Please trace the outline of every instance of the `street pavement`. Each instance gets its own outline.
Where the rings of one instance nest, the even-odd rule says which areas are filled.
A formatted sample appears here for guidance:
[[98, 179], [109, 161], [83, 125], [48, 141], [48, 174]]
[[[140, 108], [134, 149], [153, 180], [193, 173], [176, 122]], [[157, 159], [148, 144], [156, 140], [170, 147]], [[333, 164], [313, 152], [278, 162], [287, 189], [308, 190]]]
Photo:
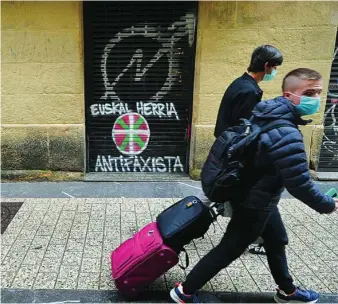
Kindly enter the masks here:
[[[54, 198], [27, 198], [40, 187], [40, 193], [44, 195], [53, 188], [43, 190], [42, 185], [31, 184], [31, 190], [22, 190], [18, 184], [16, 190], [10, 189], [9, 184], [2, 185], [2, 201], [24, 203], [1, 238], [1, 274], [2, 302], [57, 302], [61, 299], [78, 302], [120, 302], [124, 300], [118, 294], [111, 278], [110, 257], [111, 251], [143, 226], [156, 218], [157, 214], [184, 196], [193, 194], [200, 183], [188, 182], [187, 185], [174, 183], [163, 190], [158, 190], [156, 198], [154, 192], [148, 191], [151, 195], [133, 196], [138, 186], [129, 184], [129, 197], [120, 189], [120, 196], [104, 197], [108, 191], [102, 189], [95, 194], [100, 197], [73, 198], [68, 196], [80, 196], [78, 190], [65, 187], [64, 183], [59, 183], [58, 196], [53, 192]], [[323, 302], [338, 302], [338, 213], [330, 215], [319, 215], [305, 205], [285, 194], [280, 204], [280, 210], [286, 226], [290, 240], [287, 250], [290, 271], [298, 285], [314, 289], [321, 293]], [[210, 302], [245, 301], [269, 302], [275, 287], [264, 256], [246, 254], [222, 271], [202, 289], [208, 295], [215, 294], [219, 297], [206, 300]], [[187, 271], [190, 271], [200, 258], [218, 243], [226, 228], [229, 218], [219, 217], [215, 227], [211, 226], [205, 238], [194, 241], [187, 248], [191, 263]], [[148, 294], [147, 302], [168, 302], [167, 291], [178, 281], [184, 280], [186, 272], [176, 266], [152, 285]], [[246, 294], [250, 295], [244, 299], [237, 296]], [[323, 190], [332, 186], [324, 183]], [[20, 196], [11, 196], [18, 193], [25, 194]], [[105, 183], [105, 187], [111, 186], [112, 183]], [[162, 197], [170, 191], [171, 195]], [[176, 197], [176, 193], [184, 194]], [[232, 296], [227, 298], [229, 291]], [[86, 183], [90, 189], [91, 183]]]
[[[200, 181], [187, 180], [178, 182], [92, 182], [39, 182], [31, 183], [27, 182], [5, 183], [1, 183], [1, 197], [10, 198], [64, 198], [75, 197], [79, 198], [112, 197], [129, 197], [140, 198], [144, 197], [151, 198], [182, 197], [190, 195], [195, 195], [201, 188]], [[317, 186], [324, 192], [333, 187], [338, 187], [338, 181], [334, 182], [316, 182]], [[282, 196], [286, 198], [292, 198], [286, 190]]]

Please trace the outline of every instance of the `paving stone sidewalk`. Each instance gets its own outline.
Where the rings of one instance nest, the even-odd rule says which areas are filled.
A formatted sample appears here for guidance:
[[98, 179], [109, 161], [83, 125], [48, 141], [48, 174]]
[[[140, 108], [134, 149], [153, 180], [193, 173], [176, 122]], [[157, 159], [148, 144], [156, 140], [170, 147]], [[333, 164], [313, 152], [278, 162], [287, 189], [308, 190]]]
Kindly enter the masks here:
[[[34, 289], [71, 289], [116, 290], [111, 278], [110, 259], [110, 252], [144, 225], [155, 219], [158, 213], [175, 202], [179, 198], [157, 199], [138, 198], [58, 199], [2, 199], [2, 201], [25, 202], [1, 238], [1, 288]], [[289, 241], [287, 252], [290, 270], [297, 284], [308, 288], [312, 288], [322, 293], [338, 293], [338, 213], [331, 215], [320, 215], [296, 200], [284, 199], [280, 204], [280, 210], [288, 231]], [[267, 265], [266, 257], [246, 254], [222, 271], [202, 289], [210, 291], [273, 292], [275, 286]], [[218, 242], [226, 229], [229, 218], [220, 217], [216, 225], [211, 227], [204, 239], [197, 240], [187, 247], [191, 264], [187, 271]], [[166, 290], [185, 277], [185, 272], [176, 266], [152, 285], [151, 290]]]

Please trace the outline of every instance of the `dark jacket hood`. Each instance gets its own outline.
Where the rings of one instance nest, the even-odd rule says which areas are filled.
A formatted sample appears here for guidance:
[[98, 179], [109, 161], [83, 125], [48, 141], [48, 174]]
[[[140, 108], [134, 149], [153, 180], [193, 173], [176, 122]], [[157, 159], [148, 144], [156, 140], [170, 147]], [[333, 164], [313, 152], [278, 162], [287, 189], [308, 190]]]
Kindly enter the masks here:
[[255, 107], [253, 111], [253, 119], [257, 118], [261, 120], [281, 119], [288, 120], [298, 125], [305, 125], [313, 120], [303, 120], [289, 100], [281, 96], [282, 97], [277, 97], [271, 100], [262, 101], [258, 103]]

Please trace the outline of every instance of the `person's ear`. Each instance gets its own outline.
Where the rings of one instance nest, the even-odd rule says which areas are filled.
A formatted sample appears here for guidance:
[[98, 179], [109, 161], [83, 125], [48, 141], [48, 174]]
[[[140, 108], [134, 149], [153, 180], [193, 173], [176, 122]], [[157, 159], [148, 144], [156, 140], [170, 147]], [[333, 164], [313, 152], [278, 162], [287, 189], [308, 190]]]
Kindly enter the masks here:
[[283, 92], [283, 97], [288, 98], [289, 98], [291, 94], [289, 93], [291, 92]]
[[265, 73], [270, 74], [272, 72], [273, 68], [267, 61], [264, 65], [264, 69], [265, 67], [264, 71]]

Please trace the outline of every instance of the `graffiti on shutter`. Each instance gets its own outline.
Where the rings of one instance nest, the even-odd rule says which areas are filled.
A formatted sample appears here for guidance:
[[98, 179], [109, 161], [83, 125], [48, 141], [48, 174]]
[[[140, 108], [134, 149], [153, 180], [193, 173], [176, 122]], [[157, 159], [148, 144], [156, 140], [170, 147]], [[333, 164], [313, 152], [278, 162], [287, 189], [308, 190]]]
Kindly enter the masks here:
[[328, 92], [324, 118], [324, 131], [321, 150], [318, 169], [320, 171], [338, 171], [338, 39], [336, 42], [336, 46], [333, 58]]
[[[96, 158], [89, 165], [89, 171], [102, 172], [168, 172], [181, 173], [187, 170], [185, 152], [182, 160], [182, 153], [176, 154], [170, 147], [169, 155], [165, 154], [166, 146], [156, 148], [162, 141], [169, 142], [169, 137], [175, 133], [175, 120], [178, 126], [177, 130], [184, 128], [185, 134], [188, 127], [188, 106], [181, 108], [191, 101], [186, 101], [177, 107], [177, 101], [167, 97], [176, 85], [176, 89], [174, 93], [179, 95], [177, 87], [182, 81], [183, 75], [180, 63], [180, 57], [183, 52], [181, 40], [188, 44], [188, 48], [192, 48], [194, 43], [194, 21], [195, 16], [193, 12], [187, 12], [178, 19], [165, 27], [152, 22], [141, 22], [126, 27], [114, 34], [102, 49], [100, 56], [101, 87], [100, 96], [96, 95], [87, 107], [88, 124], [96, 121], [97, 129], [109, 128], [108, 122], [110, 118], [111, 134], [110, 140], [114, 145], [114, 149], [110, 149], [110, 154], [106, 146], [97, 149], [97, 154], [91, 154]], [[174, 141], [171, 145], [175, 145]]]

